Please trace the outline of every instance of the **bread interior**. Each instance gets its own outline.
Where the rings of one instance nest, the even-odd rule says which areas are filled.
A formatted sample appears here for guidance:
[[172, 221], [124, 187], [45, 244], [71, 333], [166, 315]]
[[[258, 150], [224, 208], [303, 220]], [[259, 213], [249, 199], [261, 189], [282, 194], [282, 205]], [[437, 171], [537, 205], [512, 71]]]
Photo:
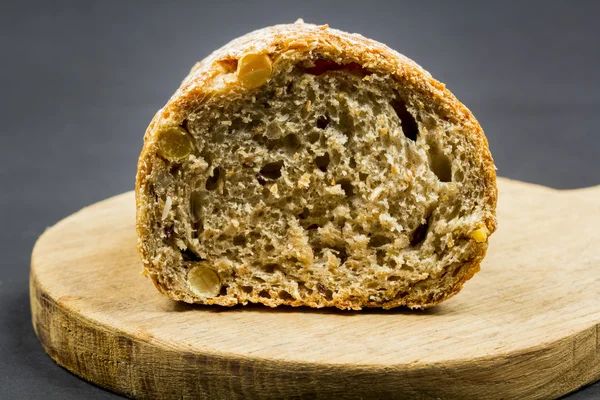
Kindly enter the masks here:
[[[218, 273], [221, 286], [219, 296], [230, 296], [240, 303], [263, 301], [272, 304], [295, 302], [327, 305], [339, 298], [366, 297], [372, 302], [383, 303], [406, 299], [407, 305], [425, 296], [433, 300], [462, 278], [461, 265], [472, 258], [478, 244], [469, 238], [469, 234], [483, 218], [484, 189], [481, 166], [474, 144], [456, 127], [436, 115], [424, 111], [421, 100], [390, 77], [369, 72], [354, 64], [341, 65], [319, 59], [291, 65], [271, 78], [267, 84], [236, 98], [210, 98], [181, 125], [194, 137], [195, 153], [182, 163], [157, 157], [151, 172], [155, 199], [154, 218], [156, 264], [165, 265], [161, 274], [172, 278], [181, 292], [186, 292], [186, 271], [203, 262]], [[434, 282], [443, 277], [443, 286]], [[186, 295], [195, 296], [191, 289]]]

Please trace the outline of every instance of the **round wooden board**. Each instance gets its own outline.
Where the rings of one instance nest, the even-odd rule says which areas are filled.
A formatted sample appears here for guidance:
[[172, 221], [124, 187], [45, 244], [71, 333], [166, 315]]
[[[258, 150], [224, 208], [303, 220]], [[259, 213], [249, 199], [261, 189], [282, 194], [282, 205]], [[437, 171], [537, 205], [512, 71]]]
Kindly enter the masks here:
[[355, 312], [321, 309], [251, 306], [230, 308], [195, 306], [174, 302], [160, 295], [149, 280], [141, 276], [134, 227], [134, 195], [130, 192], [90, 206], [58, 223], [43, 234], [33, 250], [31, 273], [31, 299], [33, 326], [47, 353], [61, 366], [102, 387], [136, 398], [420, 398], [514, 398], [525, 399], [557, 397], [600, 379], [600, 254], [597, 250], [600, 237], [600, 187], [571, 191], [560, 191], [500, 178], [499, 229], [490, 240], [490, 250], [481, 270], [456, 297], [426, 311], [394, 310], [370, 310]]

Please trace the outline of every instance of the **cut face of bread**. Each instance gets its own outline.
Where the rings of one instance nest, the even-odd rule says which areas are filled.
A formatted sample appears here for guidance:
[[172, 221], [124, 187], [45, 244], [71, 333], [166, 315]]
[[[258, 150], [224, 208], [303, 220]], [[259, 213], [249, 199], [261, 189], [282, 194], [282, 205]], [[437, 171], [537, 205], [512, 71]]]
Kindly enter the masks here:
[[[496, 200], [495, 175], [485, 136], [470, 113], [447, 91], [418, 66], [374, 41], [311, 25], [297, 24], [267, 28], [230, 44], [196, 66], [176, 94], [150, 125], [138, 169], [137, 196], [139, 247], [147, 273], [162, 292], [175, 299], [195, 303], [229, 305], [253, 303], [359, 309], [363, 307], [430, 306], [452, 296], [477, 270], [487, 248], [487, 239], [496, 227], [494, 212]], [[372, 50], [374, 43], [387, 65], [360, 58]], [[300, 44], [292, 49], [285, 31], [294, 31]]]

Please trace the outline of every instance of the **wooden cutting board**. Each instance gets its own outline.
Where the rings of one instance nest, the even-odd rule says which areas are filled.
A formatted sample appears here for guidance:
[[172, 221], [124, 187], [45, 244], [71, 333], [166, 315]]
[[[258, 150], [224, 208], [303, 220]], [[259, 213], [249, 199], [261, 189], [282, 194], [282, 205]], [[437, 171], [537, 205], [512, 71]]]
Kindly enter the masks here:
[[34, 247], [31, 270], [31, 301], [33, 326], [45, 350], [58, 364], [89, 381], [113, 391], [137, 398], [241, 398], [357, 398], [528, 399], [558, 397], [600, 378], [600, 186], [566, 192], [500, 178], [499, 229], [490, 239], [490, 249], [480, 271], [455, 298], [425, 311], [398, 309], [389, 311], [369, 310], [358, 312], [282, 307], [275, 309], [258, 306], [228, 308], [186, 305], [164, 298], [140, 272], [142, 268], [136, 252], [133, 193], [127, 193], [87, 207], [47, 230]]

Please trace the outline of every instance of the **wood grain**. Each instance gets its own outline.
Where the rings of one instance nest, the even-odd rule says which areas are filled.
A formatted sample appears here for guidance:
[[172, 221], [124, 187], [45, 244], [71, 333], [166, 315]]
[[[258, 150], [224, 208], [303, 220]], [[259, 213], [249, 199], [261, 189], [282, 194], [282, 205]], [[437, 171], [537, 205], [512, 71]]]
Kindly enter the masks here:
[[228, 308], [185, 305], [161, 296], [143, 276], [135, 245], [133, 193], [127, 193], [90, 206], [58, 223], [43, 234], [33, 250], [30, 282], [33, 326], [46, 351], [57, 363], [85, 379], [116, 392], [137, 398], [395, 398], [492, 399], [509, 398], [532, 399], [558, 397], [600, 378], [600, 253], [597, 249], [600, 236], [600, 186], [567, 192], [500, 178], [499, 230], [492, 236], [489, 253], [480, 271], [455, 298], [424, 312], [404, 310], [354, 312], [285, 307], [274, 309], [258, 306]]

